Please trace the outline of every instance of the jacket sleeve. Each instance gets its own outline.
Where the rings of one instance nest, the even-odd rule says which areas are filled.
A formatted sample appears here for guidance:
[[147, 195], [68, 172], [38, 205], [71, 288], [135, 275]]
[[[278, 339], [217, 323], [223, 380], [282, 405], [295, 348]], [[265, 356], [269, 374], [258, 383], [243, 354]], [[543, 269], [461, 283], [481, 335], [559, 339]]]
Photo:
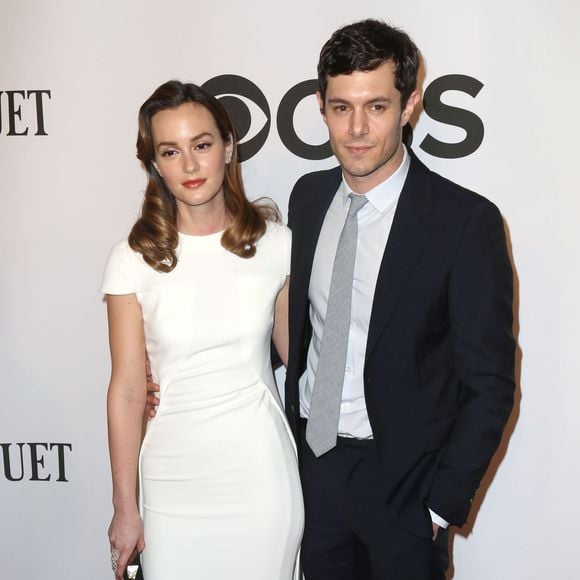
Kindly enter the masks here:
[[458, 417], [437, 469], [426, 503], [435, 512], [451, 523], [458, 525], [463, 524], [481, 480], [499, 444], [503, 429], [513, 406], [515, 343], [512, 331], [513, 317], [513, 275], [507, 251], [502, 218], [497, 208], [488, 201], [479, 204], [467, 222], [457, 249], [450, 277], [448, 298], [453, 347], [453, 358], [462, 393], [462, 400]]

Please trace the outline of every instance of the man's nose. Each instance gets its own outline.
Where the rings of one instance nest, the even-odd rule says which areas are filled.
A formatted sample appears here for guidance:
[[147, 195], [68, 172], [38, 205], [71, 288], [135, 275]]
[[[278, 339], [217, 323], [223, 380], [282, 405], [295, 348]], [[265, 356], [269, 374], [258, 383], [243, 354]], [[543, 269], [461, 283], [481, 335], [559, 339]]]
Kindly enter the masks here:
[[366, 134], [368, 131], [368, 122], [366, 114], [364, 110], [359, 110], [355, 109], [352, 114], [351, 118], [350, 127], [350, 134], [355, 137], [359, 137]]

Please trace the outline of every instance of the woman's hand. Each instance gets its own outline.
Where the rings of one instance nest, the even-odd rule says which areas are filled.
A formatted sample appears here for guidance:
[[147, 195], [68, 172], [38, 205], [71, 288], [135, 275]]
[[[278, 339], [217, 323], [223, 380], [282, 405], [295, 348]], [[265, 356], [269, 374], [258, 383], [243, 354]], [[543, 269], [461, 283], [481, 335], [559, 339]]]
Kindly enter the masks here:
[[122, 580], [123, 574], [130, 558], [136, 550], [142, 552], [145, 546], [142, 521], [137, 509], [127, 511], [115, 510], [108, 532], [111, 550], [111, 561], [116, 580]]
[[146, 411], [147, 419], [149, 420], [153, 419], [156, 415], [157, 411], [157, 407], [160, 401], [159, 400], [158, 395], [160, 388], [158, 384], [153, 381], [149, 360], [147, 360], [146, 369], [147, 388]]

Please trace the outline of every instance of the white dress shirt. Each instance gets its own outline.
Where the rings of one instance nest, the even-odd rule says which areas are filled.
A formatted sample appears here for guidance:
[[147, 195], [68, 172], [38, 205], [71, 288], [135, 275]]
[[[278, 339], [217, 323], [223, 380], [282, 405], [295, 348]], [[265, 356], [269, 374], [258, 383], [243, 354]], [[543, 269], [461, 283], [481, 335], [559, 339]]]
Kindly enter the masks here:
[[[338, 430], [340, 436], [368, 439], [373, 437], [365, 403], [363, 375], [366, 346], [373, 299], [380, 266], [390, 231], [397, 203], [408, 172], [410, 158], [405, 148], [403, 161], [393, 175], [366, 194], [368, 202], [358, 213], [358, 234], [356, 258], [354, 271], [351, 313], [346, 363]], [[315, 252], [309, 288], [310, 316], [313, 332], [307, 359], [307, 379], [300, 392], [301, 416], [308, 418], [312, 392], [321, 344], [334, 260], [339, 238], [347, 216], [350, 203], [348, 186], [343, 179], [326, 213]]]
[[[339, 436], [366, 439], [373, 437], [365, 402], [363, 374], [367, 340], [374, 294], [380, 266], [390, 232], [396, 208], [410, 165], [410, 156], [403, 145], [404, 156], [400, 166], [388, 179], [365, 194], [369, 202], [358, 212], [358, 234], [352, 293], [351, 316], [343, 387], [338, 429]], [[310, 316], [313, 332], [308, 352], [306, 378], [300, 385], [300, 413], [302, 417], [308, 418], [316, 370], [319, 356], [334, 261], [340, 235], [346, 220], [350, 203], [348, 196], [350, 191], [343, 177], [324, 219], [314, 257], [309, 288]], [[432, 520], [439, 525], [446, 527], [448, 523], [431, 511]]]

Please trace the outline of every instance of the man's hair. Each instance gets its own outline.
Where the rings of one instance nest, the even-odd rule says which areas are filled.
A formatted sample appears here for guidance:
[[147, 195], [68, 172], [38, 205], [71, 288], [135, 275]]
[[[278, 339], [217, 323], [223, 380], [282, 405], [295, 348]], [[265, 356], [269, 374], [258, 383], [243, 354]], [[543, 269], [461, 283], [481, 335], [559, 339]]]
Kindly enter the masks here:
[[418, 49], [409, 36], [403, 31], [393, 27], [380, 20], [366, 19], [346, 26], [334, 32], [330, 39], [326, 42], [321, 51], [318, 66], [318, 88], [323, 102], [325, 101], [328, 78], [340, 75], [348, 75], [355, 71], [374, 71], [386, 62], [392, 62], [395, 67], [395, 87], [401, 94], [401, 106], [404, 107], [417, 84], [417, 75], [420, 62]]

